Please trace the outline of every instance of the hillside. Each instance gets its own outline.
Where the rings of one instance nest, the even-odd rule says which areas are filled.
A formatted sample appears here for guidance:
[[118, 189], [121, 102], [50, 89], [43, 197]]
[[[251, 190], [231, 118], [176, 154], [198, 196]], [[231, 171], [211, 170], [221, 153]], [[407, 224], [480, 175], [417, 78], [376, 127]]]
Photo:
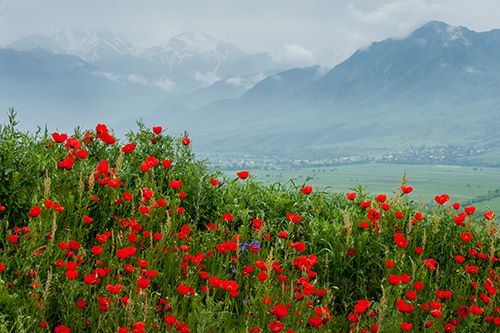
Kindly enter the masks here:
[[[319, 154], [323, 153], [334, 154], [339, 151], [368, 152], [372, 150], [386, 150], [425, 145], [429, 146], [453, 144], [462, 145], [489, 145], [500, 131], [500, 30], [475, 32], [463, 27], [454, 27], [441, 22], [430, 22], [404, 38], [376, 42], [365, 49], [356, 51], [353, 55], [323, 75], [303, 77], [288, 74], [295, 72], [304, 74], [308, 69], [300, 69], [277, 74], [264, 80], [237, 99], [215, 102], [186, 114], [176, 126], [187, 127], [197, 134], [207, 151], [249, 151], [256, 153], [306, 155], [311, 152], [310, 147]], [[156, 119], [168, 119], [169, 114], [167, 109], [164, 116]]]

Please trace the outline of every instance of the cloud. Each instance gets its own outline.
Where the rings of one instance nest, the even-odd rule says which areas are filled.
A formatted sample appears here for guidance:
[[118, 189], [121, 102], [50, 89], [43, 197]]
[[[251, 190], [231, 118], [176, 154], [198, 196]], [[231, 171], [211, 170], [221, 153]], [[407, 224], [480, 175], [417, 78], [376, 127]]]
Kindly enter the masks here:
[[168, 92], [169, 91], [170, 91], [175, 87], [175, 83], [168, 78], [167, 77], [163, 77], [155, 79], [148, 79], [140, 75], [133, 74], [129, 74], [126, 78], [128, 82], [139, 84], [150, 87], [156, 87]]
[[260, 73], [250, 76], [242, 77], [236, 76], [226, 79], [226, 84], [234, 86], [240, 86], [244, 87], [248, 89], [252, 87], [257, 83], [266, 78], [265, 74]]
[[483, 73], [484, 72], [478, 69], [473, 66], [468, 66], [467, 68], [466, 66], [465, 72], [468, 74], [475, 75]]
[[[443, 14], [445, 8], [440, 1], [431, 2], [424, 0], [398, 0], [384, 3], [379, 6], [372, 9], [364, 11], [360, 9], [353, 4], [348, 4], [349, 12], [352, 18], [363, 26], [365, 31], [370, 35], [374, 33], [382, 32], [386, 37], [389, 32], [391, 37], [402, 37], [410, 32], [420, 25], [426, 22], [437, 18]], [[371, 27], [372, 33], [366, 27]]]
[[294, 66], [308, 66], [316, 64], [317, 60], [313, 52], [302, 46], [295, 43], [288, 43], [283, 49], [277, 57], [279, 61]]
[[208, 86], [221, 79], [221, 78], [217, 76], [214, 72], [207, 72], [204, 74], [198, 71], [196, 71], [195, 74], [195, 80], [201, 83], [205, 86]]
[[[108, 31], [134, 43], [152, 46], [176, 34], [191, 30], [200, 31], [234, 44], [248, 52], [266, 52], [275, 54], [277, 58], [291, 62], [295, 65], [310, 65], [312, 60], [322, 65], [331, 66], [343, 60], [356, 50], [374, 41], [403, 37], [422, 24], [431, 20], [440, 20], [453, 25], [462, 25], [476, 31], [482, 31], [500, 27], [500, 0], [317, 0], [311, 1], [289, 0], [255, 0], [251, 1], [203, 0], [180, 1], [174, 0], [149, 0], [147, 6], [136, 0], [46, 0], [42, 1], [24, 0], [0, 0], [0, 46], [5, 46], [22, 37], [36, 33], [47, 35], [66, 29], [74, 29], [93, 32]], [[197, 78], [208, 84], [216, 78], [209, 73], [199, 73]]]
[[116, 82], [120, 82], [120, 76], [112, 74], [112, 73], [100, 71], [94, 71], [92, 74], [98, 77], [102, 77], [108, 80]]

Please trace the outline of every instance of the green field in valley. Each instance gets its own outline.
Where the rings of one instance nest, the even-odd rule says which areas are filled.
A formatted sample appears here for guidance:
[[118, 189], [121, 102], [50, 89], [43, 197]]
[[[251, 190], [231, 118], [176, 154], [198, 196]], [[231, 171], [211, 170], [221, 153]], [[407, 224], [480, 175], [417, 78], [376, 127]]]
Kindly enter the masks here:
[[[365, 164], [328, 167], [305, 168], [294, 170], [249, 170], [257, 179], [268, 184], [279, 182], [285, 185], [290, 185], [290, 181], [298, 185], [306, 182], [319, 190], [338, 192], [344, 192], [350, 190], [358, 185], [362, 185], [367, 191], [373, 194], [380, 193], [390, 194], [395, 192], [401, 184], [401, 179], [405, 173], [409, 184], [414, 187], [414, 191], [411, 195], [415, 201], [431, 202], [436, 194], [449, 193], [452, 202], [457, 201], [462, 203], [500, 189], [500, 168], [494, 168], [441, 165], [419, 165], [385, 164]], [[480, 210], [490, 209], [500, 212], [500, 197], [496, 197], [473, 204]], [[226, 171], [226, 175], [233, 175], [235, 171]]]

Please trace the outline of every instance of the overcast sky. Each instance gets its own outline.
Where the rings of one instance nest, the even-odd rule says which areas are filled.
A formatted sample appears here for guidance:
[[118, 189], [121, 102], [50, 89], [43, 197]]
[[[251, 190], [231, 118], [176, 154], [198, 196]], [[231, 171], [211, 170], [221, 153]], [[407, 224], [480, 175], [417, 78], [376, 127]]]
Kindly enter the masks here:
[[441, 20], [453, 25], [462, 25], [478, 31], [500, 28], [500, 0], [363, 0], [355, 1], [333, 0], [223, 0], [68, 0], [0, 0], [0, 46], [4, 47], [18, 38], [36, 33], [49, 34], [65, 29], [74, 29], [87, 31], [109, 31], [135, 43], [151, 44], [168, 39], [172, 35], [188, 30], [201, 31], [237, 45], [248, 52], [267, 51], [304, 65], [315, 63], [331, 66], [345, 58], [358, 48], [367, 46], [370, 42], [392, 37], [402, 37], [429, 20]]

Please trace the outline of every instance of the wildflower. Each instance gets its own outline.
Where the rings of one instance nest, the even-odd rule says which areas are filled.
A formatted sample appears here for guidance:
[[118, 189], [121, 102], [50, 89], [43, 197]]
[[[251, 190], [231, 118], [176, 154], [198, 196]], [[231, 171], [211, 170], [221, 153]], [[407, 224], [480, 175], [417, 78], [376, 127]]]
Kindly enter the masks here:
[[310, 186], [304, 186], [303, 188], [302, 186], [301, 192], [306, 195], [310, 194], [311, 192], [312, 194], [313, 188]]
[[248, 178], [249, 174], [249, 171], [239, 171], [241, 172], [237, 172], [237, 175], [239, 178], [244, 180], [244, 179]]

